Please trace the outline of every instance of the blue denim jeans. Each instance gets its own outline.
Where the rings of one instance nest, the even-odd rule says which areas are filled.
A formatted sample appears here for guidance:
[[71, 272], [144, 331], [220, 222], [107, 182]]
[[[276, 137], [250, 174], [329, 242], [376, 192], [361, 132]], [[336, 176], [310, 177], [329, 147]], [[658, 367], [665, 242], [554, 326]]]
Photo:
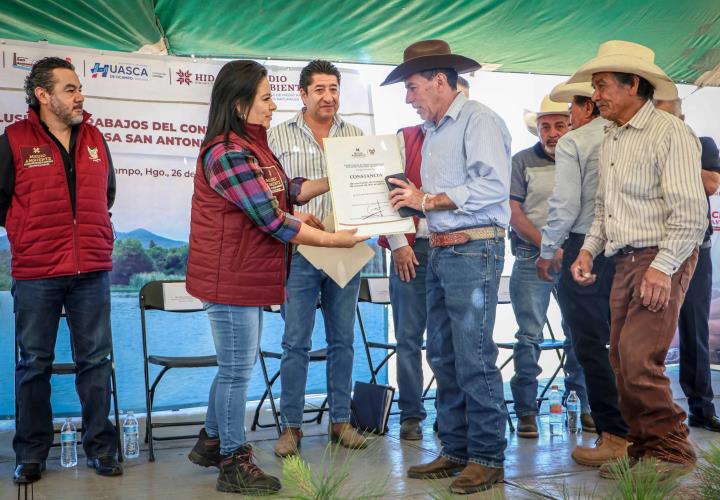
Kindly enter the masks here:
[[108, 456], [116, 453], [116, 430], [109, 420], [111, 363], [109, 358], [112, 346], [110, 316], [110, 279], [107, 271], [72, 276], [13, 281], [12, 288], [15, 316], [15, 331], [20, 353], [15, 380], [16, 402], [17, 406], [16, 427], [13, 445], [18, 463], [41, 462], [46, 459], [53, 440], [53, 433], [50, 378], [61, 311], [65, 307], [70, 336], [73, 361], [77, 364], [76, 386], [80, 401], [84, 430], [82, 438], [84, 451], [88, 457]]
[[437, 379], [437, 408], [442, 455], [460, 463], [470, 462], [496, 468], [503, 466], [506, 443], [505, 434], [507, 413], [505, 407], [501, 374], [496, 365], [498, 350], [492, 338], [496, 310], [498, 286], [504, 263], [504, 239], [473, 240], [461, 245], [433, 248], [430, 253], [427, 275], [427, 357]]
[[411, 418], [423, 420], [427, 417], [421, 398], [424, 385], [422, 367], [422, 351], [423, 337], [426, 327], [427, 310], [426, 301], [426, 275], [429, 246], [428, 239], [417, 239], [413, 247], [419, 265], [415, 267], [416, 277], [409, 282], [402, 281], [394, 270], [394, 263], [391, 258], [389, 284], [396, 340], [397, 372], [397, 380], [399, 395], [400, 422]]
[[281, 420], [283, 427], [300, 428], [302, 424], [307, 376], [318, 297], [319, 295], [324, 322], [327, 350], [326, 380], [330, 418], [333, 423], [350, 422], [350, 411], [354, 351], [353, 347], [355, 314], [360, 284], [359, 273], [342, 289], [322, 271], [318, 270], [297, 252], [293, 256], [287, 287], [287, 298], [280, 311], [286, 323], [282, 343], [283, 353], [281, 363]]
[[[516, 257], [510, 280], [510, 293], [512, 305], [518, 327], [514, 349], [514, 363], [515, 373], [510, 382], [514, 403], [515, 412], [519, 417], [538, 414], [537, 398], [538, 394], [538, 377], [542, 371], [538, 363], [549, 301], [553, 289], [556, 285], [559, 275], [554, 282], [546, 282], [537, 276], [535, 262], [539, 255], [539, 249], [529, 248], [521, 245], [516, 248]], [[573, 349], [571, 333], [563, 322], [566, 340], [564, 344], [566, 349], [565, 367], [566, 375], [565, 381], [566, 397], [570, 390], [575, 390], [581, 402], [582, 411], [589, 412], [583, 372], [579, 365]]]
[[211, 386], [205, 424], [206, 433], [213, 438], [219, 436], [221, 453], [226, 455], [235, 451], [246, 443], [244, 424], [246, 408], [247, 390], [258, 354], [262, 325], [262, 308], [255, 306], [238, 306], [204, 302], [204, 308], [208, 314], [217, 356], [218, 370]]

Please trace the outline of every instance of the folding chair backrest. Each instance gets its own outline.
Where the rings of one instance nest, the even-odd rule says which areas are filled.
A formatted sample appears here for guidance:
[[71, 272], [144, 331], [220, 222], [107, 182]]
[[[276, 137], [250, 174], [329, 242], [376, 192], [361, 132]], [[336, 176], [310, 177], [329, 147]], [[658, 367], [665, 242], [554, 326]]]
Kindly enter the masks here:
[[379, 304], [389, 304], [390, 302], [388, 293], [389, 287], [389, 277], [368, 277], [362, 278], [360, 288], [358, 299], [359, 302], [369, 302]]
[[509, 288], [510, 280], [510, 276], [503, 275], [500, 279], [498, 287], [498, 304], [507, 304], [511, 303], [510, 293]]
[[146, 283], [141, 289], [139, 293], [140, 308], [144, 311], [152, 309], [175, 312], [195, 312], [203, 310], [202, 303], [197, 299], [187, 293], [184, 280], [159, 280]]

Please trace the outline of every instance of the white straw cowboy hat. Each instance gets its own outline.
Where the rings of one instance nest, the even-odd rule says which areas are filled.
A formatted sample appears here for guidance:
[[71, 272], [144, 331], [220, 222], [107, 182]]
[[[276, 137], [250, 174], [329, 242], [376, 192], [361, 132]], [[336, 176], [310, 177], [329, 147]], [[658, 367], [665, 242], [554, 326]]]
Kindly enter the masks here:
[[562, 103], [571, 103], [575, 96], [579, 96], [591, 98], [594, 92], [591, 82], [570, 83], [564, 82], [554, 87], [549, 95], [550, 99], [555, 102]]
[[562, 115], [569, 116], [569, 111], [566, 103], [560, 103], [552, 101], [549, 96], [545, 96], [541, 103], [540, 110], [536, 112], [524, 110], [524, 119], [526, 127], [531, 134], [538, 136], [537, 127], [537, 120], [541, 117], [547, 115]]
[[593, 74], [603, 72], [620, 72], [634, 74], [646, 79], [655, 89], [654, 98], [661, 100], [673, 100], [678, 98], [677, 88], [674, 83], [661, 68], [654, 64], [655, 55], [654, 51], [647, 47], [636, 43], [618, 40], [614, 40], [602, 43], [598, 49], [597, 56], [581, 66], [566, 83], [574, 83], [591, 81]]
[[400, 82], [415, 73], [435, 69], [449, 68], [453, 69], [459, 74], [478, 70], [482, 66], [477, 61], [451, 52], [450, 44], [442, 40], [427, 40], [413, 43], [405, 49], [402, 63], [392, 70], [381, 85], [382, 86]]

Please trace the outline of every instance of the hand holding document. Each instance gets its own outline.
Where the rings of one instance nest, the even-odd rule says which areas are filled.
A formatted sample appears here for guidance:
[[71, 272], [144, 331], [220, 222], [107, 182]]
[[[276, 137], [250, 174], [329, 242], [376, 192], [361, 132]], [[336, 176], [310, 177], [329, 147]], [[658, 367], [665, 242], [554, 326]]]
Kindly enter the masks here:
[[[298, 252], [306, 258], [315, 268], [323, 271], [342, 288], [373, 258], [375, 254], [372, 248], [362, 241], [351, 248], [335, 248], [315, 247], [303, 245], [298, 245]], [[326, 231], [330, 232], [334, 231], [333, 215], [326, 218], [323, 222]]]
[[415, 232], [413, 220], [401, 217], [391, 206], [389, 200], [389, 191], [385, 181], [386, 176], [403, 172], [398, 143], [395, 135], [382, 135], [378, 136], [365, 136], [324, 138], [324, 144], [327, 161], [327, 171], [331, 197], [333, 202], [335, 227], [339, 230], [358, 228], [357, 236], [373, 236], [384, 234], [411, 233]]

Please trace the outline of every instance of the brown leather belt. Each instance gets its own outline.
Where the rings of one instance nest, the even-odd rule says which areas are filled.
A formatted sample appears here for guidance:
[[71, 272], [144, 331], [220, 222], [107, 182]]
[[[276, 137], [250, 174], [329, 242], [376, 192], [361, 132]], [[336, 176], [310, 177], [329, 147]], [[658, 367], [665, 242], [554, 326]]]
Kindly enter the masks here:
[[470, 228], [455, 232], [439, 233], [431, 233], [430, 238], [430, 247], [441, 247], [465, 244], [470, 241], [476, 240], [493, 239], [503, 239], [505, 236], [505, 229], [497, 226], [483, 226], [485, 227]]

